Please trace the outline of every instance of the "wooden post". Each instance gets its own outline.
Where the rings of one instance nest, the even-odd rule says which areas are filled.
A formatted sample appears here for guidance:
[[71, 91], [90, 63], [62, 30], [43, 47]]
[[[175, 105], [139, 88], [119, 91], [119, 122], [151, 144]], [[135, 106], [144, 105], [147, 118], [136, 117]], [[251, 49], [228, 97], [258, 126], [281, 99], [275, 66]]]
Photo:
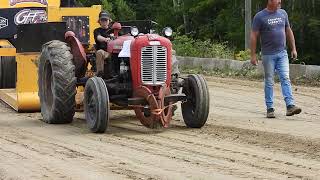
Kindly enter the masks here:
[[249, 49], [250, 47], [250, 36], [252, 20], [251, 10], [252, 8], [252, 0], [245, 0], [245, 49]]
[[176, 0], [173, 0], [173, 5], [176, 9], [177, 6], [177, 4]]

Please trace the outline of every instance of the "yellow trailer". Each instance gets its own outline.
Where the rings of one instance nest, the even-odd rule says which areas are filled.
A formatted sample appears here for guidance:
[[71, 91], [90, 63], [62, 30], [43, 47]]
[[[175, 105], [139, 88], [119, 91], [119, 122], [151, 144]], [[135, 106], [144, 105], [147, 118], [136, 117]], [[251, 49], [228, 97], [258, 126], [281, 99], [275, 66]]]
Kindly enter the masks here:
[[[98, 16], [101, 10], [101, 6], [97, 5], [90, 7], [61, 7], [61, 0], [1, 0], [0, 3], [0, 99], [19, 112], [35, 112], [40, 111], [40, 104], [38, 94], [38, 70], [37, 66], [38, 58], [40, 54], [41, 48], [31, 48], [36, 41], [41, 41], [41, 35], [34, 35], [35, 40], [29, 37], [27, 33], [23, 31], [19, 31], [20, 27], [36, 23], [48, 24], [54, 22], [66, 22], [67, 30], [75, 30], [72, 28], [80, 28], [80, 32], [75, 35], [84, 37], [77, 37], [86, 48], [85, 51], [92, 51], [94, 43], [93, 30], [99, 26], [98, 21]], [[37, 28], [36, 32], [40, 32]]]

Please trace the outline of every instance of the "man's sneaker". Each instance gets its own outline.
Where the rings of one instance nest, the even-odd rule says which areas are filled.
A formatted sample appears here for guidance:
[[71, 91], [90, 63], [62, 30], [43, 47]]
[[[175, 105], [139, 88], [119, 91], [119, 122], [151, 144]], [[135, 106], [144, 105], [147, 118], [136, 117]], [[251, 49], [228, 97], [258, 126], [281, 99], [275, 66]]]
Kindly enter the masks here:
[[275, 109], [274, 108], [271, 108], [267, 109], [267, 118], [275, 118], [275, 112], [274, 114]]
[[300, 114], [302, 111], [302, 109], [294, 105], [291, 105], [287, 107], [287, 111], [286, 116], [292, 116], [296, 114]]

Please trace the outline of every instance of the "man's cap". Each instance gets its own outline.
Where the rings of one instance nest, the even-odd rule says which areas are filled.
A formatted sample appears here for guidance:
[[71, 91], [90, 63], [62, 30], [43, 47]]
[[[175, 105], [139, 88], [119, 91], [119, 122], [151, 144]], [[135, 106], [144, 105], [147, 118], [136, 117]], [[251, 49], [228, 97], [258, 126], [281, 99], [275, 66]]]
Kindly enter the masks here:
[[99, 20], [104, 19], [110, 19], [110, 17], [109, 13], [105, 11], [101, 11], [99, 14]]

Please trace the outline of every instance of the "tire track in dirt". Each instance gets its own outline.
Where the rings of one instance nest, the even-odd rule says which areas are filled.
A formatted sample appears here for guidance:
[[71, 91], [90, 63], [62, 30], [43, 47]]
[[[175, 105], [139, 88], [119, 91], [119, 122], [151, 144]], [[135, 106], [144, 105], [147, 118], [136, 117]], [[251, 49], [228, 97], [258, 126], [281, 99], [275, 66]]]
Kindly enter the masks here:
[[[82, 144], [75, 144], [68, 142], [64, 138], [64, 146], [74, 146], [78, 147], [81, 153], [88, 154], [95, 154], [94, 159], [90, 159], [90, 161], [93, 161], [100, 166], [103, 167], [109, 166], [110, 164], [105, 165], [105, 160], [112, 159], [112, 161], [119, 162], [123, 169], [117, 169], [112, 172], [117, 172], [121, 174], [124, 174], [131, 178], [135, 179], [144, 178], [148, 177], [148, 174], [143, 173], [148, 165], [149, 167], [156, 166], [158, 165], [151, 162], [147, 162], [142, 159], [138, 159], [128, 156], [124, 159], [118, 160], [120, 159], [115, 157], [123, 155], [116, 153], [112, 155], [108, 155], [102, 154], [102, 149], [109, 149], [105, 147], [107, 147], [110, 145], [115, 146], [119, 149], [125, 149], [120, 151], [129, 152], [135, 150], [140, 153], [142, 149], [135, 149], [131, 148], [130, 143], [123, 144], [121, 139], [117, 145], [116, 141], [112, 141], [113, 138], [116, 139], [119, 137], [111, 136], [111, 143], [109, 142], [110, 138], [108, 134], [106, 143], [101, 142], [102, 137], [97, 139], [95, 134], [88, 134], [89, 138], [85, 135], [86, 143]], [[175, 178], [169, 178], [171, 176], [176, 177], [184, 177], [178, 173], [183, 174], [185, 172], [177, 172], [168, 168], [169, 169], [157, 169], [158, 173], [164, 174], [169, 172], [168, 178], [171, 179], [177, 179]], [[29, 143], [39, 143], [38, 138], [43, 139], [32, 133], [24, 131], [23, 134], [27, 136], [30, 141]], [[69, 134], [80, 136], [79, 132], [82, 132], [77, 128], [69, 127], [66, 129], [74, 129]], [[55, 144], [60, 144], [59, 140], [50, 138], [44, 137], [44, 141], [55, 142]], [[159, 159], [160, 157], [150, 151], [146, 151], [145, 154], [151, 154], [147, 156], [154, 156], [153, 160], [154, 159]], [[203, 176], [204, 177], [208, 176], [199, 168], [197, 169], [199, 177]], [[148, 179], [162, 179], [156, 175], [155, 171]], [[170, 158], [169, 162], [175, 165], [171, 167], [181, 166], [180, 162], [176, 164], [171, 162], [176, 162], [176, 160], [171, 160]], [[142, 170], [137, 170], [142, 163], [143, 167]], [[185, 162], [183, 167], [188, 167]], [[166, 157], [161, 157], [161, 159], [166, 159]], [[137, 162], [130, 162], [132, 161], [139, 161]], [[43, 144], [46, 143], [39, 141]], [[17, 139], [21, 139], [18, 136]], [[158, 168], [164, 168], [159, 166]], [[182, 167], [178, 169], [183, 169]], [[94, 140], [94, 142], [91, 141]], [[141, 174], [141, 176], [138, 175]]]
[[[37, 120], [42, 118], [40, 114], [17, 114], [7, 107], [0, 106], [0, 179], [16, 178], [21, 179], [89, 179], [140, 179], [283, 179], [289, 178], [296, 179], [317, 179], [320, 175], [320, 138], [309, 134], [318, 132], [312, 128], [317, 128], [319, 112], [311, 112], [313, 108], [306, 105], [318, 105], [317, 88], [310, 88], [298, 87], [299, 96], [298, 101], [303, 105], [306, 112], [297, 118], [285, 119], [280, 116], [279, 121], [269, 121], [264, 124], [262, 105], [257, 108], [257, 97], [262, 95], [262, 83], [236, 80], [230, 80], [218, 79], [217, 82], [208, 81], [212, 99], [210, 117], [207, 125], [201, 129], [187, 129], [182, 121], [181, 112], [177, 112], [169, 129], [156, 131], [144, 128], [133, 115], [132, 111], [112, 111], [110, 127], [107, 133], [99, 135], [88, 132], [82, 113], [77, 113], [74, 122], [69, 125], [49, 125]], [[281, 95], [277, 95], [275, 102], [279, 103]], [[284, 128], [275, 125], [289, 125]], [[286, 131], [290, 128], [294, 128], [290, 133]], [[310, 132], [300, 131], [310, 128]], [[21, 171], [21, 175], [16, 174], [16, 170]]]
[[[259, 146], [263, 148], [267, 148], [279, 151], [290, 153], [296, 156], [300, 153], [300, 157], [312, 159], [320, 161], [320, 139], [302, 138], [297, 137], [286, 134], [274, 133], [263, 131], [259, 131], [255, 130], [238, 128], [236, 127], [207, 124], [204, 128], [200, 129], [191, 129], [187, 128], [181, 123], [172, 123], [171, 127], [163, 131], [172, 132], [176, 133], [172, 137], [168, 136], [167, 138], [175, 140], [183, 141], [182, 139], [178, 139], [172, 138], [178, 134], [189, 137], [196, 137], [200, 139], [204, 138], [207, 139], [213, 138], [216, 139], [222, 139], [230, 141], [234, 141], [251, 145]], [[128, 128], [128, 130], [137, 132], [142, 134], [143, 130], [134, 130], [136, 126], [142, 127], [139, 123], [132, 121], [119, 121], [117, 126], [113, 125], [114, 126], [120, 128], [123, 123], [127, 124], [132, 125], [132, 129]], [[191, 141], [184, 141], [187, 143], [192, 143], [196, 145], [202, 145], [205, 147], [212, 147], [205, 144], [198, 144]], [[135, 119], [132, 115], [127, 117]], [[120, 118], [126, 119], [126, 116], [120, 117]], [[161, 133], [156, 135], [161, 136]]]
[[[69, 165], [73, 165], [74, 161], [78, 162], [87, 163], [91, 165], [91, 169], [99, 169], [99, 172], [102, 172], [106, 170], [105, 168], [112, 169], [111, 171], [116, 174], [122, 175], [126, 175], [130, 179], [138, 179], [142, 177], [148, 177], [143, 174], [138, 173], [128, 169], [122, 169], [121, 167], [117, 167], [110, 163], [106, 163], [98, 157], [86, 153], [88, 152], [83, 153], [79, 150], [72, 150], [76, 147], [68, 147], [72, 145], [65, 142], [60, 142], [53, 138], [53, 139], [46, 137], [41, 137], [32, 133], [32, 132], [19, 129], [11, 128], [13, 131], [17, 131], [21, 133], [9, 133], [4, 137], [0, 137], [2, 139], [16, 146], [20, 146], [20, 148], [24, 149], [23, 152], [32, 151], [28, 155], [28, 161], [33, 161], [32, 163], [38, 164], [41, 168], [45, 170], [51, 172], [48, 174], [54, 174], [50, 177], [60, 177], [64, 178], [68, 176], [72, 176], [72, 173], [70, 174], [67, 173], [63, 175], [58, 172], [64, 171], [58, 165], [56, 170], [52, 165], [48, 166], [43, 166], [37, 163], [34, 159], [38, 159], [40, 163], [41, 159], [53, 158], [58, 159], [64, 162]], [[76, 176], [75, 180], [81, 178], [81, 176]], [[103, 179], [107, 176], [101, 176], [100, 180]], [[61, 164], [57, 161], [49, 163], [55, 163]], [[64, 168], [67, 165], [63, 165]], [[88, 178], [89, 177], [87, 176], [83, 176]], [[18, 147], [14, 149], [19, 149]], [[55, 176], [58, 174], [60, 176]], [[118, 179], [117, 177], [113, 179]], [[14, 152], [12, 153], [19, 154]]]
[[320, 92], [320, 88], [312, 87], [294, 86], [294, 88], [298, 90], [293, 92], [298, 106], [299, 106], [304, 110], [300, 115], [292, 117], [286, 117], [285, 114], [286, 110], [279, 84], [276, 84], [275, 89], [275, 97], [276, 119], [266, 119], [265, 116], [266, 112], [264, 104], [263, 82], [256, 82], [241, 80], [214, 78], [209, 78], [209, 85], [212, 98], [211, 104], [212, 108], [208, 124], [254, 130], [271, 132], [273, 133], [288, 134], [292, 136], [297, 136], [301, 138], [307, 137], [319, 142], [320, 136], [320, 123], [319, 119], [320, 115], [318, 110], [320, 107], [318, 92]]
[[[168, 133], [145, 136], [141, 139], [134, 138], [130, 136], [125, 138], [136, 140], [142, 142], [146, 141], [150, 144], [155, 143], [154, 141], [158, 142], [160, 136], [163, 140], [162, 143], [167, 142], [164, 140], [171, 140], [164, 144], [158, 144], [159, 146], [163, 146], [170, 147], [172, 144], [169, 142], [176, 142], [175, 145], [170, 148], [174, 149], [178, 149], [184, 152], [184, 150], [195, 154], [226, 160], [231, 162], [235, 162], [253, 167], [260, 169], [268, 170], [272, 170], [280, 174], [289, 175], [289, 177], [302, 178], [304, 175], [295, 175], [294, 173], [297, 169], [310, 170], [309, 175], [313, 174], [314, 175], [319, 173], [320, 167], [317, 169], [312, 168], [311, 165], [308, 167], [304, 165], [286, 161], [263, 156], [259, 156], [258, 154], [248, 154], [248, 152], [235, 151], [231, 149], [227, 149], [214, 146], [210, 146], [210, 141], [204, 141], [205, 145], [204, 144], [194, 143], [189, 140], [184, 140], [184, 138], [170, 138], [173, 137], [177, 137], [176, 132], [172, 134], [166, 134]], [[289, 172], [277, 170], [277, 166], [279, 167], [288, 166], [288, 169], [291, 169], [291, 175]], [[265, 164], [261, 167], [257, 162], [262, 160], [266, 161], [263, 163], [270, 163], [269, 168], [263, 166], [269, 166]], [[195, 149], [201, 149], [201, 151], [198, 151], [193, 148], [191, 149], [188, 147], [195, 147], [198, 146], [202, 146]], [[185, 142], [178, 148], [176, 146], [180, 142]], [[244, 160], [248, 158], [252, 159], [250, 163]], [[216, 152], [212, 153], [207, 153], [203, 154], [203, 152], [208, 152], [212, 151], [213, 150]], [[130, 128], [125, 128], [130, 131], [132, 126], [130, 124]], [[194, 142], [200, 139], [195, 138]], [[222, 154], [221, 156], [217, 156], [217, 154]], [[239, 159], [241, 155], [244, 158]], [[141, 132], [138, 130], [132, 130], [134, 131]], [[122, 124], [120, 128], [124, 128]], [[190, 140], [190, 137], [186, 138]], [[202, 159], [206, 159], [205, 157]]]
[[[44, 161], [45, 158], [37, 159], [41, 156], [36, 151], [29, 149], [25, 149], [26, 146], [22, 145], [18, 143], [13, 143], [8, 140], [9, 144], [1, 140], [0, 141], [1, 145], [6, 145], [6, 150], [0, 149], [0, 171], [4, 179], [41, 179], [51, 177], [51, 178], [55, 177], [57, 179], [61, 179], [65, 177], [58, 171], [52, 171], [52, 167], [48, 168], [40, 163], [38, 162]], [[45, 171], [45, 174], [40, 173]], [[33, 155], [36, 154], [36, 156]], [[55, 162], [50, 162], [53, 163]]]
[[[283, 161], [278, 160], [274, 160], [274, 162], [281, 163], [283, 163], [280, 165], [291, 165], [300, 168], [311, 169], [313, 169], [309, 167], [305, 167], [304, 165], [297, 164], [296, 166], [294, 163]], [[133, 131], [138, 134], [141, 133], [141, 134], [145, 134], [144, 130], [133, 130], [132, 128], [128, 128], [122, 127], [124, 122], [122, 120], [120, 128], [119, 126], [117, 126], [116, 127], [122, 129], [126, 131]], [[172, 142], [177, 142], [184, 141], [181, 139], [172, 139], [173, 141], [169, 141], [170, 143], [168, 144], [162, 145], [164, 144], [157, 144], [160, 146], [170, 146], [171, 143]], [[150, 147], [150, 144], [152, 144], [156, 143], [150, 140], [148, 142], [145, 138], [141, 140], [140, 139], [140, 143], [145, 143], [145, 141], [147, 142], [146, 146]], [[130, 140], [136, 140], [137, 142], [137, 139], [131, 137], [131, 133], [130, 136], [127, 136], [117, 135], [122, 138], [126, 138]], [[156, 138], [160, 138], [158, 136], [163, 133], [153, 135], [155, 134], [146, 133], [149, 135], [146, 137], [152, 136], [152, 137], [156, 136]], [[260, 157], [256, 155], [254, 155], [251, 157], [256, 157], [268, 160], [270, 161], [272, 159], [264, 157]], [[286, 172], [282, 172], [280, 173], [288, 175], [295, 177], [294, 174], [290, 174]], [[138, 127], [138, 125], [134, 123], [132, 123], [133, 127], [136, 126]], [[175, 137], [176, 135], [177, 134], [173, 134], [169, 136]], [[229, 161], [234, 162], [234, 160], [227, 159]], [[176, 149], [176, 147], [171, 147], [171, 149]], [[296, 178], [300, 178], [302, 176], [296, 176]], [[190, 145], [190, 142], [185, 141], [189, 144], [187, 145]], [[200, 153], [196, 152], [192, 152], [195, 154]], [[170, 139], [170, 137], [166, 137], [166, 139]], [[122, 117], [122, 119], [125, 119], [125, 117]], [[234, 152], [237, 154], [240, 152]], [[115, 126], [116, 125], [112, 125], [114, 128]], [[247, 153], [243, 153], [246, 155], [247, 155]], [[229, 151], [231, 150], [227, 150], [225, 151]], [[227, 158], [223, 158], [225, 159]], [[197, 164], [199, 164], [198, 162]], [[171, 129], [170, 130], [171, 132]], [[139, 142], [139, 139], [138, 140]]]

